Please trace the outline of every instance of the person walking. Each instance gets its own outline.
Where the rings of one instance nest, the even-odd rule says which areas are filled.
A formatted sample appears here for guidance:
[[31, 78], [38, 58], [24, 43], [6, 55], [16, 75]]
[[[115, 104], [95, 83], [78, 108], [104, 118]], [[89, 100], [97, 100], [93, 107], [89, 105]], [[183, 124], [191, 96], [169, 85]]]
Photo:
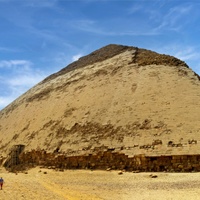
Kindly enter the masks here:
[[3, 186], [4, 181], [2, 177], [0, 179], [0, 185], [1, 191]]

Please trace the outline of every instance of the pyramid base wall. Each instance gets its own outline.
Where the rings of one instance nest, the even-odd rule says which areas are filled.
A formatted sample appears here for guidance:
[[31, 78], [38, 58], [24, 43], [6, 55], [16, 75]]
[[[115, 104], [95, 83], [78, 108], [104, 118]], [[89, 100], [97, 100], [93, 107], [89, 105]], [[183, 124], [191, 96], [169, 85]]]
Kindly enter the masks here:
[[160, 172], [164, 171], [169, 172], [191, 172], [200, 171], [200, 155], [182, 155], [160, 156], [151, 156], [153, 157], [142, 155], [136, 155], [132, 157], [128, 157], [127, 155], [120, 153], [114, 153], [110, 151], [99, 152], [95, 154], [84, 155], [80, 156], [67, 156], [63, 154], [59, 153], [48, 153], [45, 151], [38, 151], [34, 150], [30, 152], [24, 152], [19, 156], [20, 162], [20, 166], [33, 167], [37, 166], [41, 166], [56, 169], [96, 169], [105, 170], [109, 169], [116, 170], [137, 171], [146, 172]]

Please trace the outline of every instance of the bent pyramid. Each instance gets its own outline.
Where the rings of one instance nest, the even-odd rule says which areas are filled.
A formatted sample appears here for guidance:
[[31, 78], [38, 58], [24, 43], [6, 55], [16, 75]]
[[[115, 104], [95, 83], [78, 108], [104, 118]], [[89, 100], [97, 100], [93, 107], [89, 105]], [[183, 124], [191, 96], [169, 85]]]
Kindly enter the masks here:
[[[55, 161], [55, 157], [59, 155], [76, 158], [80, 157], [98, 155], [108, 152], [119, 156], [123, 155], [127, 158], [139, 157], [185, 156], [198, 155], [200, 144], [200, 130], [199, 126], [200, 116], [200, 78], [185, 63], [174, 57], [160, 54], [148, 50], [132, 47], [112, 44], [99, 49], [71, 64], [57, 73], [53, 74], [29, 90], [0, 112], [0, 147], [2, 156], [6, 157], [14, 145], [24, 145], [24, 160], [28, 159], [25, 155], [39, 159], [43, 152]], [[100, 161], [98, 156], [93, 165]], [[80, 166], [79, 162], [76, 167]], [[141, 163], [141, 159], [137, 162]]]

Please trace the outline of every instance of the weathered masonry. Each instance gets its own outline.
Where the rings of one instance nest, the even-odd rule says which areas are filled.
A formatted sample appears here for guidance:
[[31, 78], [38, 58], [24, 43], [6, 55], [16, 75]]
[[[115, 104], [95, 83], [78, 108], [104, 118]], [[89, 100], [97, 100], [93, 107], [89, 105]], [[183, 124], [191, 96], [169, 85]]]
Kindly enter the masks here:
[[9, 168], [16, 165], [19, 165], [20, 163], [19, 155], [22, 153], [25, 147], [25, 145], [14, 145], [11, 150], [7, 158], [3, 164], [4, 167]]
[[159, 172], [157, 171], [178, 172], [183, 172], [200, 171], [200, 155], [181, 155], [159, 156], [152, 156], [136, 155], [132, 157], [128, 157], [127, 155], [120, 153], [109, 151], [99, 152], [95, 154], [91, 154], [83, 156], [67, 156], [63, 154], [59, 153], [48, 153], [45, 151], [38, 150], [38, 151], [34, 150], [30, 152], [24, 152], [19, 155], [20, 163], [26, 166], [35, 166], [40, 165], [40, 166], [57, 168], [66, 169], [100, 169], [104, 170], [109, 168], [115, 170], [119, 169], [121, 170], [132, 171], [136, 170], [141, 171], [152, 171]]

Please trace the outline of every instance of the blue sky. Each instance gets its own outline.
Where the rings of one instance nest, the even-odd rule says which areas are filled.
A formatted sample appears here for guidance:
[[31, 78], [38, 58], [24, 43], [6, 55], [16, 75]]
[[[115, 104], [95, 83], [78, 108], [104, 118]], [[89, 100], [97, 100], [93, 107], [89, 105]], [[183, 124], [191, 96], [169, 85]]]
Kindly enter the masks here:
[[0, 110], [26, 91], [49, 75], [58, 71], [81, 56], [85, 55], [108, 44], [119, 44], [138, 47], [152, 50], [160, 53], [172, 55], [186, 62], [196, 73], [200, 74], [200, 64], [199, 60], [200, 54], [200, 4], [198, 0], [118, 0], [17, 0], [0, 0], [0, 85]]

